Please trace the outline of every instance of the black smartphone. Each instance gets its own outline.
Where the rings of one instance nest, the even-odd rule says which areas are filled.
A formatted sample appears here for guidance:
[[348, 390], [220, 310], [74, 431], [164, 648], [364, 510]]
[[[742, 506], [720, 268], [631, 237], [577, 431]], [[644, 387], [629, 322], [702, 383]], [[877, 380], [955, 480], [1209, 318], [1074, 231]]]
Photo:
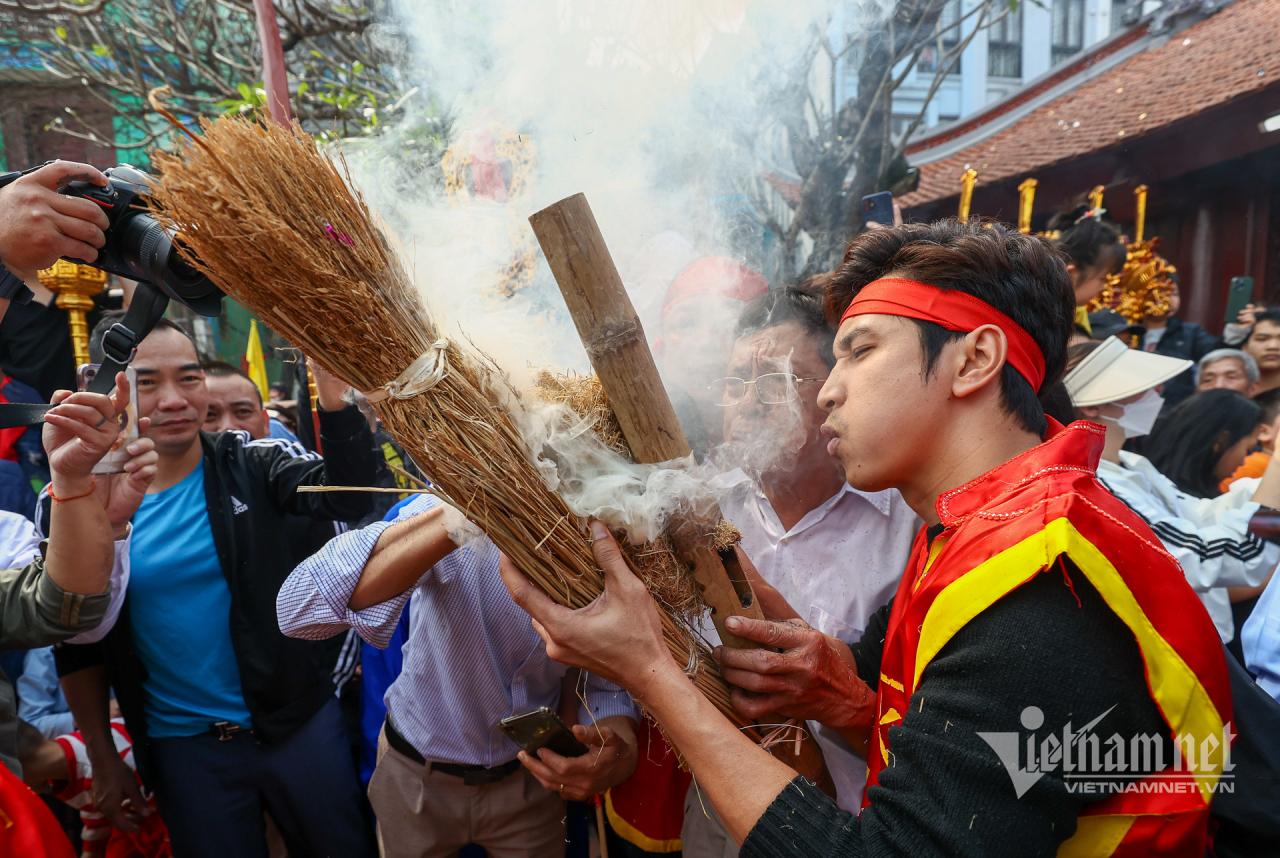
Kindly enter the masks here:
[[529, 754], [535, 755], [538, 750], [545, 747], [564, 757], [576, 757], [586, 753], [588, 748], [575, 737], [572, 732], [554, 712], [545, 706], [528, 712], [503, 718], [498, 725], [500, 730]]
[[892, 192], [884, 191], [868, 195], [862, 198], [862, 210], [865, 223], [876, 223], [891, 227], [894, 225], [893, 197]]
[[1254, 286], [1254, 278], [1250, 276], [1237, 276], [1230, 279], [1225, 317], [1225, 323], [1235, 323], [1238, 319], [1241, 310], [1252, 301]]

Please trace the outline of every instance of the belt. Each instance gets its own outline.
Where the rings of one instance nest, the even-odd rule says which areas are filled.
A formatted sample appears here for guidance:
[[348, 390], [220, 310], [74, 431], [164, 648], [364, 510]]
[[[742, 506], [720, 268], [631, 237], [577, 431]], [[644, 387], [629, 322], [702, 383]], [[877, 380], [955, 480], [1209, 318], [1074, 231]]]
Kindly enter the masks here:
[[466, 785], [478, 786], [496, 783], [504, 779], [521, 767], [519, 761], [515, 759], [493, 767], [427, 761], [417, 749], [395, 729], [389, 716], [384, 723], [384, 731], [389, 746], [407, 758], [434, 771], [461, 778]]
[[249, 734], [252, 732], [250, 728], [246, 728], [232, 722], [226, 721], [220, 721], [211, 724], [208, 733], [216, 737], [219, 742], [233, 741], [234, 737], [242, 733]]

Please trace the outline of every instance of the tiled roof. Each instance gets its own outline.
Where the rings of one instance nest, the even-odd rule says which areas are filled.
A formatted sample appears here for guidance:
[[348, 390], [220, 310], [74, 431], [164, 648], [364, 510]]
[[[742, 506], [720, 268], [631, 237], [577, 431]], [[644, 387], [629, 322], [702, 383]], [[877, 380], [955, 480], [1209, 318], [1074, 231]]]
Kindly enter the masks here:
[[[1183, 29], [1152, 41], [1148, 47], [1089, 78], [1090, 55], [1078, 60], [1087, 79], [975, 143], [945, 155], [941, 144], [957, 136], [951, 128], [909, 146], [909, 158], [922, 169], [919, 189], [901, 200], [906, 207], [958, 195], [960, 174], [970, 165], [979, 172], [979, 184], [1030, 175], [1051, 165], [1126, 142], [1251, 93], [1276, 85], [1280, 78], [1280, 6], [1277, 0], [1236, 0], [1216, 13]], [[1033, 89], [1046, 90], [1063, 85], [1060, 75], [1051, 75]], [[1009, 113], [996, 107], [986, 121], [994, 126]], [[1021, 105], [1036, 93], [1014, 95]], [[1101, 47], [1113, 52], [1118, 40]], [[934, 161], [928, 161], [932, 149], [940, 154]]]

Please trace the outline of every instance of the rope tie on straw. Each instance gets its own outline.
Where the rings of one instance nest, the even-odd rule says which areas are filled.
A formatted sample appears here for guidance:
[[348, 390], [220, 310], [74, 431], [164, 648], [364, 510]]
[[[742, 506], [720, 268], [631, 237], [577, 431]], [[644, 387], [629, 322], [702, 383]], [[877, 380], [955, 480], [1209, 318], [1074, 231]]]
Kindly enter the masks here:
[[446, 376], [449, 368], [447, 356], [448, 340], [441, 337], [433, 343], [428, 351], [424, 352], [395, 379], [373, 391], [364, 393], [365, 398], [371, 403], [377, 403], [389, 398], [401, 400], [408, 399], [429, 391], [439, 384]]

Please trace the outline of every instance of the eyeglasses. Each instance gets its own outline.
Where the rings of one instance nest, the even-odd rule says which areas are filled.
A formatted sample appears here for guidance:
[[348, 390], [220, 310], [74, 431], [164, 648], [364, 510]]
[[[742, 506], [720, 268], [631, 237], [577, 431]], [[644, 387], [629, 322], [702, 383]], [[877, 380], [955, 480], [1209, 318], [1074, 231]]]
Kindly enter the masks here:
[[770, 405], [785, 404], [794, 401], [798, 398], [797, 385], [805, 383], [824, 382], [824, 378], [801, 378], [792, 373], [778, 372], [761, 375], [750, 381], [735, 377], [720, 378], [708, 385], [708, 390], [713, 394], [716, 404], [721, 407], [730, 407], [742, 403], [746, 398], [750, 388], [754, 387], [756, 398], [761, 404]]

